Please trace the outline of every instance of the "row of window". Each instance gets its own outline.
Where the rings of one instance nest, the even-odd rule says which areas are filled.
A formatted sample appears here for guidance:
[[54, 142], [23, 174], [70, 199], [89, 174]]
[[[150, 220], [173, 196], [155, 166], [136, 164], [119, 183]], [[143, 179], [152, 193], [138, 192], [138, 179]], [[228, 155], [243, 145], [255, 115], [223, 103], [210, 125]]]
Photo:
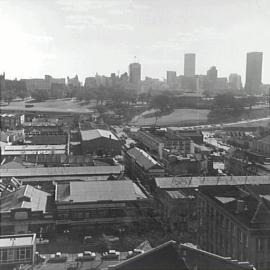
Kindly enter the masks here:
[[151, 214], [146, 210], [137, 210], [135, 209], [131, 210], [125, 209], [127, 210], [119, 209], [102, 209], [96, 210], [97, 209], [93, 210], [84, 211], [70, 212], [63, 212], [58, 214], [58, 218], [61, 219], [75, 219], [102, 218], [114, 218], [119, 217], [134, 216], [141, 216], [143, 215], [146, 216]]
[[26, 262], [31, 261], [32, 257], [32, 249], [29, 247], [26, 247], [22, 248], [4, 249], [0, 249], [0, 263], [5, 264], [3, 263], [7, 263]]

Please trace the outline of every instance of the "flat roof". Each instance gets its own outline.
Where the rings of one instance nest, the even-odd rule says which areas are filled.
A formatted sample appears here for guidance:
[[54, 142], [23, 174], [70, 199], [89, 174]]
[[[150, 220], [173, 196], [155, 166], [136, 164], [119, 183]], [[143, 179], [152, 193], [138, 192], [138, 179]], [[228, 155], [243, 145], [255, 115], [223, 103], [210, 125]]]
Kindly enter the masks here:
[[19, 235], [6, 235], [0, 236], [0, 248], [9, 247], [29, 246], [33, 245], [35, 242], [36, 235], [34, 234], [23, 234]]
[[68, 202], [79, 203], [88, 202], [111, 201], [134, 201], [142, 199], [147, 199], [147, 197], [137, 185], [130, 180], [109, 180], [107, 181], [72, 182], [65, 184], [58, 184], [56, 188], [56, 200], [60, 203]]
[[251, 185], [262, 184], [270, 184], [270, 175], [266, 176], [218, 176], [196, 177], [156, 177], [155, 182], [157, 187], [163, 189], [189, 188], [195, 188], [201, 186], [225, 185], [243, 185], [247, 184]]
[[90, 175], [88, 176], [95, 175], [101, 175], [120, 174], [122, 170], [122, 166], [118, 165], [119, 166], [91, 166], [69, 167], [53, 167], [31, 168], [9, 169], [1, 169], [0, 176], [3, 177], [40, 177], [61, 176], [86, 175], [84, 176]]

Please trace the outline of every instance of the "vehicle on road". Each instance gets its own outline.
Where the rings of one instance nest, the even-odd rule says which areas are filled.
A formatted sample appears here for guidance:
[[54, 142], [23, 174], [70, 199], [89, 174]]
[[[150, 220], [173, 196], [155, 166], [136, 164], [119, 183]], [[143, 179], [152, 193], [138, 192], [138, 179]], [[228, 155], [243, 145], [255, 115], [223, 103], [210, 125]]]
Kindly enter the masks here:
[[42, 255], [38, 252], [36, 252], [35, 255], [35, 262], [38, 264], [44, 262], [46, 259], [46, 257]]
[[131, 258], [140, 254], [143, 254], [144, 252], [144, 251], [139, 249], [135, 249], [132, 251], [128, 251], [127, 258]]
[[118, 259], [120, 255], [120, 252], [115, 250], [109, 250], [108, 252], [104, 252], [102, 255], [102, 259], [107, 260], [114, 259]]
[[85, 251], [82, 253], [78, 253], [76, 260], [79, 261], [91, 261], [95, 259], [96, 258], [96, 254], [93, 252], [89, 251]]
[[50, 258], [48, 262], [53, 263], [58, 263], [65, 262], [67, 260], [67, 256], [63, 255], [61, 252], [57, 252], [54, 254], [50, 255]]

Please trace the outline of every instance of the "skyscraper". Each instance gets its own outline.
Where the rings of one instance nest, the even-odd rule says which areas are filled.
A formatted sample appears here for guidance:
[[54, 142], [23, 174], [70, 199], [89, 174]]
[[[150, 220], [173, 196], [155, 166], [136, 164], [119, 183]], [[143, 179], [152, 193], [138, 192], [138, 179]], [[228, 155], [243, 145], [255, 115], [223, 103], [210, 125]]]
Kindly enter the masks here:
[[261, 52], [249, 52], [248, 54], [247, 52], [246, 72], [246, 81], [245, 88], [247, 92], [247, 93], [252, 94], [258, 93], [261, 85], [262, 83], [262, 65], [263, 53]]
[[184, 59], [184, 76], [187, 77], [191, 77], [195, 76], [195, 54], [191, 53], [187, 53], [189, 54], [185, 54]]
[[131, 82], [134, 86], [138, 87], [140, 85], [141, 79], [141, 65], [138, 63], [131, 63], [129, 66], [129, 78], [130, 84]]
[[240, 75], [235, 73], [231, 73], [229, 76], [229, 87], [230, 89], [239, 90], [242, 88], [241, 76]]
[[177, 75], [175, 71], [167, 71], [167, 83], [169, 87], [175, 87], [177, 82]]

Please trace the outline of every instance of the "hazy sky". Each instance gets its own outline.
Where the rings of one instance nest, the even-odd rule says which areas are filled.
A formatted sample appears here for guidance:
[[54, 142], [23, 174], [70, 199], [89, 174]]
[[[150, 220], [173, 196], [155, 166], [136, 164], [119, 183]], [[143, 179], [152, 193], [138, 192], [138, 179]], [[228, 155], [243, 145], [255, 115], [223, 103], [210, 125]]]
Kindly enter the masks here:
[[220, 76], [227, 76], [231, 73], [241, 73], [243, 82], [245, 78], [246, 52], [251, 51], [263, 51], [263, 83], [270, 83], [270, 0], [0, 0], [0, 72], [5, 71], [8, 78], [18, 78], [42, 77], [46, 74], [50, 74], [55, 77], [62, 77], [78, 75], [83, 82], [86, 76], [92, 76], [96, 73], [108, 75], [112, 72], [118, 72], [122, 73], [128, 70], [128, 64], [133, 61], [135, 55], [142, 66], [142, 76], [146, 76], [162, 78], [166, 76], [166, 70], [175, 70], [179, 74], [183, 74], [184, 53], [192, 52], [196, 53], [196, 74], [205, 74], [208, 67], [216, 65]]

